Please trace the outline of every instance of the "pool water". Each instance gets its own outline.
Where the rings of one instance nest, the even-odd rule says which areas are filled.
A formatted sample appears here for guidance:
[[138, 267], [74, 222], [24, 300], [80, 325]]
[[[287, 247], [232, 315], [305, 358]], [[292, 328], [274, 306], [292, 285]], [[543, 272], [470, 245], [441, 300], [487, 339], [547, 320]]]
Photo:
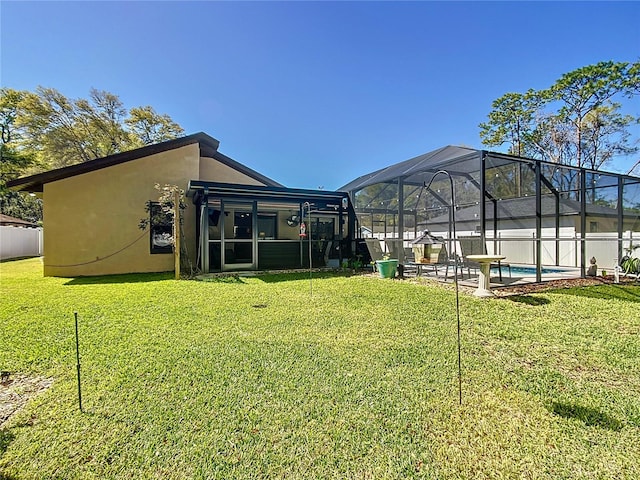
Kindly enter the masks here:
[[[528, 266], [511, 266], [511, 271], [512, 275], [535, 276], [536, 274], [536, 268]], [[567, 271], [560, 268], [556, 268], [542, 267], [541, 274], [562, 273]], [[491, 268], [491, 274], [498, 275], [498, 268]], [[502, 274], [508, 273], [509, 269], [505, 266], [502, 266]]]

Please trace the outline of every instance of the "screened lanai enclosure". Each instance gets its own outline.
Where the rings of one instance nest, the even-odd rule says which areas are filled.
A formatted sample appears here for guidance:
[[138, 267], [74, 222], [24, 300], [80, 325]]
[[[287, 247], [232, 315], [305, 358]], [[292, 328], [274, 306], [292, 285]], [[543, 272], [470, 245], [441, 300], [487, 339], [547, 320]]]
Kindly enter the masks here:
[[[528, 267], [537, 281], [541, 281], [543, 273], [553, 267], [584, 277], [596, 259], [598, 276], [605, 270], [611, 271], [624, 255], [640, 255], [640, 249], [633, 250], [631, 246], [640, 243], [640, 178], [601, 171], [597, 171], [463, 147], [448, 146], [360, 177], [339, 189], [349, 193], [357, 215], [359, 236], [378, 238], [383, 246], [401, 242], [404, 252], [411, 252], [411, 241], [426, 231], [441, 238], [450, 255], [463, 253], [460, 238], [474, 238], [485, 248], [483, 253], [503, 255], [510, 264]], [[448, 171], [453, 181], [455, 196], [452, 200], [450, 180], [446, 174], [433, 175], [440, 170]], [[453, 239], [454, 216], [456, 239]]]
[[264, 186], [229, 184], [190, 180], [187, 193], [196, 207], [196, 230], [198, 258], [198, 265], [204, 273], [244, 270], [276, 270], [312, 267], [324, 267], [335, 268], [351, 257], [355, 219], [354, 211], [346, 193], [320, 190], [306, 190]]

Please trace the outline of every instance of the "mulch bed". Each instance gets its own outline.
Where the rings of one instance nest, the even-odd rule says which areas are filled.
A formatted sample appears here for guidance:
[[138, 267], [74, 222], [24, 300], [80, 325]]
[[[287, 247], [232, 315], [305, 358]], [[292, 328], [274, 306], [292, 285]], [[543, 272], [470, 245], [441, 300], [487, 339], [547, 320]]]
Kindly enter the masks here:
[[[573, 278], [545, 281], [538, 283], [526, 283], [502, 286], [492, 286], [491, 291], [498, 297], [504, 297], [516, 295], [523, 295], [561, 289], [590, 286], [616, 284], [613, 275], [581, 278]], [[405, 277], [404, 280], [422, 282], [438, 282], [446, 288], [453, 288], [453, 283], [444, 283], [432, 278], [417, 277]], [[476, 290], [477, 286], [473, 286], [459, 281], [459, 290], [463, 292], [471, 294]], [[634, 278], [624, 277], [619, 277], [619, 284], [636, 285], [640, 286], [640, 281]], [[377, 274], [367, 274], [373, 276], [377, 276]]]
[[[614, 278], [611, 274], [610, 276], [604, 276], [553, 280], [539, 283], [521, 284], [503, 287], [497, 287], [492, 289], [496, 296], [524, 295], [534, 293], [553, 290], [589, 286], [615, 284]], [[625, 277], [620, 277], [619, 284], [640, 284], [636, 279]]]

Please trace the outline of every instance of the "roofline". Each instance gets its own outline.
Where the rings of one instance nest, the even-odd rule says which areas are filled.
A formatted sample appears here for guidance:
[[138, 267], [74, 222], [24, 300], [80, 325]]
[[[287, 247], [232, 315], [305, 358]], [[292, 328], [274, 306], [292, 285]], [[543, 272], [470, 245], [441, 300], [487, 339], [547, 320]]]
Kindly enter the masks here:
[[268, 196], [295, 197], [304, 197], [310, 199], [331, 199], [335, 200], [345, 198], [349, 198], [347, 192], [338, 191], [316, 190], [291, 188], [275, 185], [270, 185], [266, 186], [260, 185], [243, 185], [203, 181], [199, 180], [191, 180], [188, 185], [187, 196], [193, 196], [198, 191], [210, 190], [214, 191], [218, 194], [228, 194], [234, 196], [240, 196], [244, 194], [254, 197]]
[[[591, 168], [560, 164], [544, 160], [514, 155], [482, 149], [476, 149], [471, 147], [451, 145], [447, 145], [440, 148], [382, 168], [360, 176], [343, 185], [339, 190], [344, 191], [356, 191], [376, 183], [390, 183], [399, 178], [408, 178], [413, 172], [406, 171], [392, 179], [379, 182], [368, 183], [370, 179], [374, 178], [378, 175], [386, 170], [397, 167], [400, 165], [414, 161], [422, 157], [432, 157], [448, 148], [455, 148], [468, 150], [468, 153], [457, 157], [434, 164], [430, 170], [435, 170], [444, 163], [452, 160], [457, 161], [472, 157], [474, 155], [479, 154], [484, 158], [489, 157], [525, 163], [534, 163], [539, 162], [544, 165], [553, 166], [559, 168], [569, 169], [597, 175], [605, 175], [617, 177], [634, 182], [640, 181], [640, 176], [633, 175], [605, 170], [596, 170]], [[361, 186], [366, 183], [365, 187]]]
[[[436, 149], [390, 165], [360, 176], [344, 185], [338, 190], [343, 191], [352, 191], [364, 188], [375, 183], [389, 183], [398, 178], [404, 178], [408, 177], [412, 174], [407, 170], [393, 179], [380, 182], [368, 183], [367, 182], [378, 175], [392, 168], [396, 168], [404, 164], [409, 164], [420, 159], [423, 161], [433, 157], [449, 148], [454, 148], [462, 150], [468, 150], [468, 152], [453, 159], [457, 160], [464, 159], [468, 157], [472, 157], [483, 151], [471, 147], [451, 145], [446, 145]], [[435, 168], [448, 160], [434, 164]], [[364, 187], [360, 187], [364, 183], [368, 184]]]
[[198, 133], [158, 143], [73, 165], [40, 173], [33, 175], [12, 180], [7, 183], [7, 187], [15, 191], [42, 192], [44, 184], [95, 171], [148, 156], [191, 145], [196, 143], [200, 145], [201, 156], [211, 157], [262, 183], [275, 186], [281, 186], [279, 183], [247, 167], [217, 151], [219, 145], [219, 141], [203, 132]]
[[36, 223], [32, 222], [22, 219], [3, 214], [0, 214], [0, 225], [7, 226], [35, 227], [39, 227]]

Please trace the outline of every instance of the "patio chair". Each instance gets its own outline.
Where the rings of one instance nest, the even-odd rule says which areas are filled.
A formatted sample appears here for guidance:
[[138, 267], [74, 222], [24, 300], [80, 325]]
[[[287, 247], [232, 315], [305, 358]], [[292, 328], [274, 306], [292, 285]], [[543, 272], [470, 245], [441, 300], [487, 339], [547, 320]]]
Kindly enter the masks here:
[[439, 266], [446, 266], [444, 280], [447, 281], [449, 274], [449, 268], [451, 267], [454, 273], [454, 277], [457, 276], [458, 272], [455, 271], [457, 262], [459, 273], [462, 276], [463, 276], [465, 265], [463, 260], [459, 255], [456, 262], [455, 254], [449, 254], [447, 249], [446, 244], [443, 244], [439, 253], [436, 268]]
[[407, 262], [403, 246], [403, 240], [399, 239], [385, 239], [384, 241], [386, 246], [389, 253], [390, 258], [398, 259], [399, 264], [403, 264]]
[[[467, 269], [469, 277], [470, 275], [470, 269], [472, 268], [478, 270], [480, 267], [479, 263], [468, 260], [466, 256], [473, 255], [487, 255], [487, 250], [486, 245], [479, 236], [474, 236], [470, 237], [459, 237], [458, 240], [464, 265]], [[509, 276], [511, 279], [511, 267], [509, 263], [498, 261], [491, 263], [490, 268], [497, 268], [499, 273], [499, 279], [502, 283], [502, 268], [503, 266], [508, 268]]]
[[390, 258], [398, 259], [399, 270], [397, 271], [404, 273], [410, 270], [416, 270], [415, 262], [413, 262], [413, 257], [411, 249], [404, 248], [404, 241], [401, 239], [385, 239], [385, 243], [390, 256]]
[[[449, 276], [449, 271], [450, 267], [455, 273], [455, 264], [456, 266], [455, 258], [449, 254], [445, 244], [443, 243], [438, 254], [437, 261], [432, 263], [418, 263], [412, 262], [412, 265], [417, 268], [417, 274], [420, 275], [424, 269], [432, 270], [438, 277], [440, 269], [445, 268], [444, 279], [445, 282]], [[460, 274], [463, 274], [463, 268], [464, 266], [461, 260], [458, 263], [458, 269]]]
[[373, 268], [375, 272], [376, 269], [375, 262], [378, 260], [382, 260], [385, 254], [381, 247], [379, 239], [375, 238], [365, 238], [365, 244], [369, 252], [370, 257], [373, 264]]

